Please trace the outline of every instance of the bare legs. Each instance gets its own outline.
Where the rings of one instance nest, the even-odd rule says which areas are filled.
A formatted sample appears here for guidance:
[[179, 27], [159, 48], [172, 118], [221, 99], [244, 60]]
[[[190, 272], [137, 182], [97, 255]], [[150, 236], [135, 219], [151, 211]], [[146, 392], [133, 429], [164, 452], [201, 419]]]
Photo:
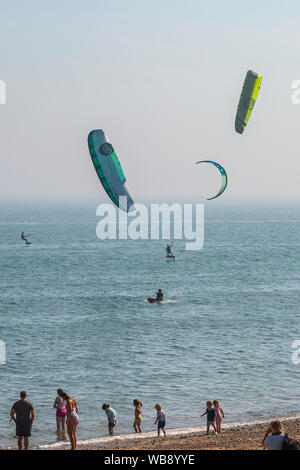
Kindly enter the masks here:
[[65, 431], [65, 417], [56, 417], [57, 429], [57, 431]]
[[77, 450], [77, 440], [76, 431], [78, 423], [76, 419], [71, 418], [70, 417], [67, 423], [68, 434], [70, 439], [71, 447], [72, 450]]
[[217, 434], [217, 430], [215, 425], [213, 424], [207, 424], [207, 435], [209, 435], [210, 427], [211, 426], [212, 426], [216, 434]]
[[134, 429], [136, 433], [142, 433], [141, 425], [141, 421], [139, 420], [135, 420], [133, 426]]
[[114, 426], [110, 426], [108, 423], [108, 428], [110, 436], [113, 436], [114, 434]]
[[160, 428], [162, 429], [158, 429], [158, 437], [160, 437], [160, 431], [162, 431], [164, 435], [164, 437], [166, 437], [166, 433], [165, 428]]
[[28, 450], [29, 446], [29, 438], [27, 437], [18, 437], [18, 449], [21, 450], [22, 450], [23, 446], [23, 438], [24, 440], [24, 449], [27, 450]]

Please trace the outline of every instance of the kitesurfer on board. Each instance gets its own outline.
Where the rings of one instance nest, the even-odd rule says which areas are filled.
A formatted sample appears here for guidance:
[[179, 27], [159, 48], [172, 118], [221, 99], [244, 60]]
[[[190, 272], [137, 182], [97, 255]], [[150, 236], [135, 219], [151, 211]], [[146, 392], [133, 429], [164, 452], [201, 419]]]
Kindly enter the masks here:
[[174, 256], [171, 250], [171, 249], [173, 246], [173, 244], [169, 245], [168, 243], [166, 249], [167, 250], [165, 250], [167, 254], [167, 257], [172, 257]]
[[163, 295], [164, 295], [161, 289], [158, 289], [158, 291], [155, 291], [156, 297], [156, 301], [159, 302], [163, 301]]
[[23, 231], [21, 234], [21, 238], [24, 242], [25, 240], [26, 245], [29, 245], [30, 243], [27, 238], [31, 235], [25, 235], [25, 234]]

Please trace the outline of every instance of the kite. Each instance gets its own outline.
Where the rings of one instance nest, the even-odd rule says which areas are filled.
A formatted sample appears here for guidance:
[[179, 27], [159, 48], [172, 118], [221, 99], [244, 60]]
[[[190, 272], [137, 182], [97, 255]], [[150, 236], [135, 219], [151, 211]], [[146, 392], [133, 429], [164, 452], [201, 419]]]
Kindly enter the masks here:
[[222, 176], [222, 185], [220, 190], [217, 195], [211, 198], [208, 198], [208, 200], [212, 200], [218, 198], [225, 190], [228, 184], [228, 179], [227, 174], [224, 168], [219, 164], [213, 161], [209, 161], [208, 160], [204, 161], [200, 161], [195, 164], [204, 163], [209, 163], [213, 165], [218, 168]]
[[[108, 141], [103, 130], [93, 130], [88, 137], [88, 144], [90, 153], [95, 169], [104, 189], [110, 198], [117, 207], [126, 212], [130, 212], [130, 209], [134, 209], [134, 202], [129, 193], [125, 184], [126, 180], [122, 167], [113, 147]], [[127, 198], [127, 205], [123, 204], [124, 198]]]
[[258, 96], [262, 81], [262, 76], [250, 70], [247, 73], [246, 77], [240, 98], [235, 122], [235, 129], [237, 133], [242, 135], [247, 125], [255, 105]]

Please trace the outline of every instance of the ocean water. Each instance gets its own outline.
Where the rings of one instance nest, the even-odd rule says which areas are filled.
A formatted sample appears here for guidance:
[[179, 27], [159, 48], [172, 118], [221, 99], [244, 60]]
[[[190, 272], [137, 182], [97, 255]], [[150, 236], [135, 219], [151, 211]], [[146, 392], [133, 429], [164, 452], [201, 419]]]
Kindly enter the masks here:
[[[102, 402], [109, 402], [118, 414], [117, 434], [132, 433], [133, 411], [132, 400], [137, 397], [144, 402], [143, 430], [154, 430], [155, 403], [161, 402], [167, 413], [168, 428], [200, 426], [206, 422], [200, 419], [207, 399], [220, 399], [228, 422], [244, 422], [276, 416], [286, 416], [299, 412], [300, 366], [292, 363], [292, 343], [300, 338], [299, 308], [300, 298], [300, 212], [297, 206], [266, 207], [205, 205], [205, 246], [198, 252], [185, 251], [183, 240], [175, 243], [176, 262], [167, 261], [164, 257], [165, 241], [98, 240], [96, 236], [96, 205], [18, 205], [2, 203], [0, 207], [0, 339], [6, 343], [6, 365], [0, 365], [0, 446], [15, 445], [14, 426], [9, 420], [10, 407], [18, 398], [20, 390], [25, 389], [37, 412], [31, 444], [43, 444], [57, 441], [54, 404], [57, 388], [62, 387], [76, 398], [79, 407], [80, 423], [77, 436], [81, 439], [107, 435], [106, 417], [101, 408]], [[158, 286], [164, 290], [166, 302], [160, 305], [149, 305], [145, 301]], [[31, 234], [31, 247], [25, 247], [20, 239], [21, 230]]]

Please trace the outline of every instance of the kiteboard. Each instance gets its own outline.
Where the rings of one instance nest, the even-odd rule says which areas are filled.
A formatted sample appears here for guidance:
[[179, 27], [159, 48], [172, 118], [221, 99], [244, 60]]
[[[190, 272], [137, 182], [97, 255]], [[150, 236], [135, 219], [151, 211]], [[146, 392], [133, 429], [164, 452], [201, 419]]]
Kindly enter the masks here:
[[176, 257], [174, 256], [176, 255], [166, 255], [165, 258], [168, 259], [174, 259], [174, 261]]
[[148, 298], [147, 301], [149, 303], [158, 303], [163, 302], [152, 298]]

